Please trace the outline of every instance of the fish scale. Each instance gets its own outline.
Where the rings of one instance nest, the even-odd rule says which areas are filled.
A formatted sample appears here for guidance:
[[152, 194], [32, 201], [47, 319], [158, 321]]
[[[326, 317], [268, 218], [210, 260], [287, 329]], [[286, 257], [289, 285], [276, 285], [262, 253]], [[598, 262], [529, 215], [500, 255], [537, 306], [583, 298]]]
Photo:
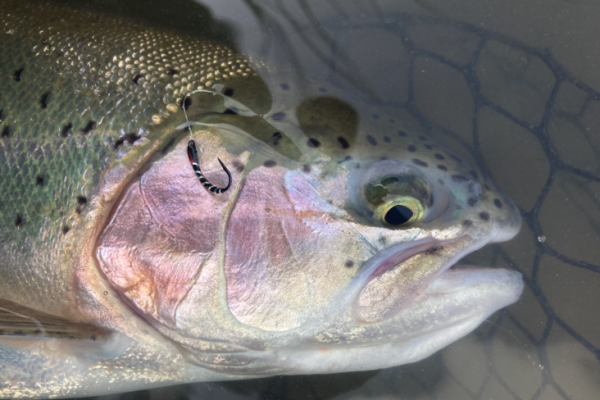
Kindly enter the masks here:
[[[67, 272], [68, 246], [86, 214], [86, 206], [79, 207], [77, 196], [84, 196], [88, 202], [93, 201], [100, 176], [117, 160], [127, 156], [134, 148], [126, 142], [116, 149], [115, 143], [126, 131], [146, 136], [152, 127], [161, 126], [179, 107], [177, 101], [190, 90], [210, 88], [215, 83], [233, 82], [257, 76], [245, 59], [223, 46], [157, 29], [151, 29], [113, 17], [58, 6], [45, 2], [22, 2], [10, 0], [0, 3], [0, 109], [2, 113], [0, 147], [0, 167], [2, 198], [0, 205], [0, 255], [3, 274], [0, 291], [7, 292], [9, 287], [24, 285], [32, 289], [12, 299], [19, 302], [27, 298], [44, 310], [60, 314], [62, 293]], [[36, 270], [40, 264], [45, 269], [43, 274]], [[41, 259], [39, 254], [53, 254]]]

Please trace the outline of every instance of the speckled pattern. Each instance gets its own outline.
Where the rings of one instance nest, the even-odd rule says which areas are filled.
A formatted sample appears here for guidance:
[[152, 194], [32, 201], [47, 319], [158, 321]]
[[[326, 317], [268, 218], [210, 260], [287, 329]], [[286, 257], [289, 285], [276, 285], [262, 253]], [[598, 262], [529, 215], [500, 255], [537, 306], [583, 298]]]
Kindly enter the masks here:
[[[550, 53], [477, 26], [442, 18], [428, 18], [405, 14], [386, 17], [395, 23], [385, 28], [403, 42], [410, 54], [407, 75], [412, 86], [404, 102], [386, 105], [401, 109], [426, 131], [447, 139], [452, 147], [473, 158], [481, 169], [499, 181], [520, 206], [526, 225], [515, 243], [497, 245], [470, 258], [475, 263], [507, 266], [523, 271], [528, 288], [522, 302], [498, 314], [466, 339], [417, 364], [373, 372], [307, 377], [276, 377], [249, 381], [189, 385], [117, 396], [124, 398], [251, 398], [270, 399], [331, 398], [358, 399], [369, 398], [450, 399], [521, 398], [542, 399], [567, 398], [584, 399], [596, 387], [589, 383], [597, 380], [599, 353], [596, 318], [588, 303], [600, 272], [593, 249], [595, 212], [598, 175], [598, 145], [588, 130], [596, 128], [600, 94], [564, 69]], [[450, 71], [468, 84], [467, 95], [478, 105], [467, 129], [459, 128], [431, 113], [435, 108], [421, 96], [423, 86], [414, 83], [424, 64]], [[542, 83], [551, 82], [550, 88], [536, 87], [536, 76], [519, 75], [516, 92], [508, 89], [498, 98], [498, 91], [485, 87], [486, 81], [478, 69], [483, 65], [488, 69], [504, 61], [503, 56], [511, 52], [519, 58], [533, 59]], [[524, 166], [515, 165], [515, 158], [503, 157], [498, 142], [490, 139], [490, 129], [478, 130], [477, 118], [507, 126], [515, 133], [507, 141], [524, 145]], [[459, 38], [460, 45], [441, 48], [428, 43], [427, 30], [450, 32], [449, 38]], [[521, 106], [535, 108], [534, 112], [521, 115], [515, 101], [522, 101]], [[355, 26], [358, 30], [382, 26], [380, 22]], [[542, 169], [538, 177], [527, 167], [533, 163]], [[527, 190], [517, 184], [522, 176], [527, 176]], [[523, 355], [519, 364], [510, 358], [515, 352]], [[502, 175], [501, 171], [510, 168], [518, 173]], [[591, 310], [587, 317], [572, 310]], [[521, 92], [519, 85], [535, 89]], [[493, 108], [495, 120], [486, 115]], [[591, 282], [587, 288], [579, 282]], [[517, 144], [510, 151], [519, 151]], [[552, 277], [560, 276], [558, 284]]]
[[117, 18], [59, 7], [43, 2], [24, 2], [8, 0], [0, 4], [0, 165], [2, 199], [0, 206], [0, 266], [3, 270], [0, 291], [6, 292], [9, 287], [27, 282], [30, 290], [9, 296], [11, 300], [18, 301], [28, 296], [45, 311], [61, 314], [60, 294], [68, 290], [68, 264], [60, 260], [69, 256], [69, 245], [95, 196], [101, 174], [114, 162], [126, 156], [135, 142], [142, 143], [150, 130], [161, 125], [169, 116], [179, 110], [178, 101], [191, 90], [208, 88], [217, 83], [234, 82], [256, 76], [245, 59], [222, 46], [158, 29], [151, 29]]
[[[277, 8], [278, 17], [264, 21], [276, 31], [289, 23], [302, 33], [305, 43], [336, 40], [336, 51], [317, 53], [326, 65], [335, 65], [340, 75], [352, 68], [337, 51], [359, 52], [346, 37], [351, 36], [366, 47], [365, 53], [386, 46], [400, 56], [391, 60], [380, 54], [381, 64], [370, 63], [366, 71], [385, 71], [393, 67], [402, 77], [378, 89], [385, 94], [381, 105], [402, 115], [402, 121], [424, 129], [466, 157], [474, 158], [480, 168], [490, 174], [517, 202], [525, 221], [521, 232], [513, 241], [492, 246], [469, 257], [468, 262], [513, 268], [523, 272], [527, 287], [521, 301], [496, 314], [471, 335], [419, 363], [379, 371], [332, 375], [292, 377], [284, 376], [236, 382], [196, 384], [125, 394], [117, 398], [290, 399], [592, 399], [598, 394], [600, 359], [597, 310], [600, 269], [598, 262], [598, 199], [600, 176], [600, 144], [597, 137], [600, 93], [584, 79], [573, 74], [551, 52], [481, 26], [441, 17], [386, 13], [380, 2], [362, 2], [351, 8], [333, 1], [329, 3], [341, 16], [323, 24], [325, 31], [313, 32], [316, 5], [304, 3], [301, 14], [311, 22], [311, 28], [298, 29], [298, 16], [284, 7]], [[433, 2], [419, 2], [429, 12], [443, 14], [443, 7]], [[509, 18], [523, 21], [519, 11], [512, 11]], [[359, 14], [379, 17], [366, 23]], [[290, 90], [297, 89], [284, 80], [280, 84]], [[382, 72], [374, 72], [370, 77], [375, 82]], [[521, 3], [526, 11], [538, 6]], [[453, 103], [449, 102], [460, 90], [460, 94]], [[467, 125], [455, 124], [457, 118]]]

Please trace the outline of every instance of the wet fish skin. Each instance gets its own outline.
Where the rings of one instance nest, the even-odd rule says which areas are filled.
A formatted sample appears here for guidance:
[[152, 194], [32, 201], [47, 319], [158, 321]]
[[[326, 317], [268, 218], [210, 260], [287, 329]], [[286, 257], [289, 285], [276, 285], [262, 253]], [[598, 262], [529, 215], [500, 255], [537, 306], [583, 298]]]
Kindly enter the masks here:
[[[42, 321], [53, 321], [43, 333], [51, 337], [38, 344], [11, 338], [16, 334], [40, 338], [40, 328], [35, 324], [21, 323], [19, 328], [3, 325], [0, 330], [4, 338], [0, 366], [0, 397], [29, 396], [35, 397], [72, 392], [64, 382], [44, 381], [38, 374], [47, 371], [70, 375], [73, 382], [79, 368], [60, 359], [44, 361], [44, 350], [57, 355], [65, 348], [57, 340], [66, 335], [81, 344], [93, 338], [101, 339], [106, 330], [86, 329], [86, 322], [97, 323], [81, 311], [81, 303], [89, 300], [76, 275], [77, 270], [89, 272], [96, 283], [104, 281], [92, 265], [91, 249], [103, 218], [108, 215], [121, 187], [159, 150], [168, 145], [173, 135], [180, 134], [174, 128], [185, 121], [179, 109], [182, 95], [193, 89], [206, 89], [216, 83], [226, 83], [244, 103], [264, 113], [271, 104], [268, 91], [244, 58], [220, 45], [105, 15], [58, 6], [50, 2], [9, 0], [0, 3], [0, 177], [0, 296], [5, 317], [23, 313], [19, 305], [36, 311], [32, 316]], [[172, 358], [171, 366], [161, 368], [161, 379], [173, 381], [185, 368], [177, 351], [138, 323], [137, 327], [156, 347], [129, 354], [139, 361], [140, 370], [155, 357]], [[100, 284], [96, 294], [100, 299], [113, 296]], [[11, 384], [22, 381], [20, 373], [31, 373], [31, 379], [25, 384]], [[221, 112], [226, 109], [220, 101], [211, 111]], [[9, 350], [30, 347], [26, 355]], [[12, 361], [16, 356], [22, 368], [16, 368]], [[127, 309], [115, 299], [118, 309]]]
[[[4, 270], [0, 290], [8, 300], [33, 305], [44, 311], [59, 315], [70, 314], [74, 299], [69, 291], [73, 251], [98, 200], [96, 196], [101, 176], [118, 161], [133, 159], [146, 150], [170, 139], [162, 127], [169, 125], [169, 115], [178, 109], [177, 100], [190, 90], [209, 87], [225, 80], [214, 75], [218, 69], [222, 76], [234, 74], [226, 80], [233, 87], [248, 74], [257, 77], [245, 60], [228, 49], [200, 40], [145, 27], [104, 15], [58, 7], [49, 3], [4, 1], [0, 5], [1, 25], [0, 107], [2, 111], [0, 165], [2, 200], [0, 204], [0, 244]], [[242, 100], [261, 110], [269, 103], [268, 92], [257, 90], [264, 97], [257, 103], [248, 98]], [[173, 53], [173, 49], [190, 50], [190, 54]], [[10, 289], [16, 286], [22, 288], [17, 295]], [[177, 123], [183, 122], [183, 115], [178, 115]], [[239, 89], [235, 96], [245, 97]]]
[[[305, 99], [288, 111], [272, 107], [269, 89], [279, 86], [274, 75], [259, 79], [245, 60], [228, 50], [206, 42], [108, 17], [35, 2], [19, 3], [10, 1], [0, 4], [0, 22], [9, 29], [0, 33], [2, 57], [9, 60], [1, 79], [4, 126], [9, 126], [0, 154], [2, 201], [1, 245], [0, 322], [20, 320], [20, 331], [8, 324], [0, 341], [0, 397], [74, 396], [114, 392], [192, 381], [229, 379], [287, 373], [320, 373], [378, 368], [418, 360], [472, 330], [492, 311], [516, 300], [523, 286], [518, 274], [502, 270], [442, 271], [466, 254], [492, 241], [508, 240], [519, 230], [521, 220], [514, 204], [480, 171], [420, 134], [386, 130], [360, 119], [354, 108], [335, 96]], [[195, 88], [212, 88], [216, 82], [233, 98], [196, 94], [188, 111], [197, 143], [202, 143], [202, 152], [219, 158], [236, 169], [232, 188], [218, 198], [199, 185], [186, 157], [187, 132], [182, 132], [181, 96]], [[397, 177], [424, 206], [424, 217], [406, 228], [384, 226], [375, 208], [392, 191], [388, 178]], [[217, 81], [204, 52], [216, 52], [218, 68], [236, 64], [235, 77]], [[213, 170], [216, 160], [201, 158], [205, 173], [218, 184], [223, 177]], [[411, 340], [425, 333], [437, 339], [432, 342]], [[386, 196], [372, 188], [385, 187]], [[447, 310], [431, 318], [433, 310]]]

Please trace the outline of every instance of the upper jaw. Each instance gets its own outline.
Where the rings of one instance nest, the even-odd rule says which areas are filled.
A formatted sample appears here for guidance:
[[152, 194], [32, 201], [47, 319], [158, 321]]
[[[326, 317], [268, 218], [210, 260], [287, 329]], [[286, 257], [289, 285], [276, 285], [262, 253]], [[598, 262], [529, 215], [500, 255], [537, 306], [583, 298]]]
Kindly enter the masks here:
[[361, 323], [372, 323], [391, 318], [415, 298], [434, 280], [446, 270], [467, 254], [484, 246], [488, 241], [477, 240], [467, 234], [452, 239], [442, 240], [431, 238], [427, 238], [394, 246], [381, 252], [370, 260], [359, 280], [360, 286], [352, 308], [354, 318]]

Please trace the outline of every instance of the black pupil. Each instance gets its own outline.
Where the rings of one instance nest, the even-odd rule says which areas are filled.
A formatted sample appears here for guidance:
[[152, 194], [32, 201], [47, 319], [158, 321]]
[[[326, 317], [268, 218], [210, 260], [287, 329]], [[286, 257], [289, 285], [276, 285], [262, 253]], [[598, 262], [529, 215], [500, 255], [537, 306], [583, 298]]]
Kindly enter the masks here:
[[384, 218], [386, 223], [390, 225], [398, 226], [403, 224], [410, 220], [413, 216], [413, 212], [408, 208], [404, 206], [400, 205], [396, 205], [387, 211]]

